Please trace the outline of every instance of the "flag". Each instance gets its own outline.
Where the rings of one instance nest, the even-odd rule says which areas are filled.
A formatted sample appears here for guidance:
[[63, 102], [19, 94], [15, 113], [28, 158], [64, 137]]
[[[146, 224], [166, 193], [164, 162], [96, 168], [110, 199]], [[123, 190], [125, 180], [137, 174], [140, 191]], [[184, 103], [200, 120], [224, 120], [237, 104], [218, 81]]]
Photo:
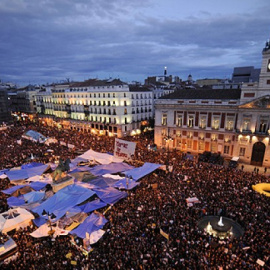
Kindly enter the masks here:
[[166, 238], [168, 241], [169, 239], [169, 234], [165, 233], [160, 227], [160, 234]]

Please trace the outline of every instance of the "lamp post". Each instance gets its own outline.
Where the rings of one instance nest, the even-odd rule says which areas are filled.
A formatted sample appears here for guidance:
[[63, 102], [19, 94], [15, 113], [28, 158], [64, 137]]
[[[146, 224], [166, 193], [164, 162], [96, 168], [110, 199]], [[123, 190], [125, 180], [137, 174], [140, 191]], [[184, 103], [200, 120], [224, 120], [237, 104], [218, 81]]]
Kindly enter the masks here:
[[164, 139], [167, 145], [167, 163], [166, 161], [167, 169], [168, 171], [169, 167], [169, 152], [170, 154], [169, 150], [169, 146], [171, 141], [173, 141], [173, 139], [170, 135], [170, 133], [169, 128], [167, 134], [164, 138]]
[[48, 233], [49, 236], [52, 236], [54, 234], [55, 230], [52, 229], [52, 226], [51, 219], [53, 219], [57, 217], [53, 214], [55, 213], [50, 213], [48, 212], [44, 209], [42, 213], [42, 216], [48, 216], [50, 231]]

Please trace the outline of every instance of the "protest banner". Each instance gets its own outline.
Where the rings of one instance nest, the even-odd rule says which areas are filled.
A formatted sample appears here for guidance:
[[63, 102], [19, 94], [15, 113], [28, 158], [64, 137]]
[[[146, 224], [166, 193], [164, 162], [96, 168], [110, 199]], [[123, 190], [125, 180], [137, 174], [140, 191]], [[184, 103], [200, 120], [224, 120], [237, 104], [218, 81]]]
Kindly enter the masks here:
[[136, 144], [135, 142], [123, 141], [125, 140], [117, 139], [116, 137], [115, 141], [114, 156], [118, 158], [125, 159], [131, 159], [135, 152]]

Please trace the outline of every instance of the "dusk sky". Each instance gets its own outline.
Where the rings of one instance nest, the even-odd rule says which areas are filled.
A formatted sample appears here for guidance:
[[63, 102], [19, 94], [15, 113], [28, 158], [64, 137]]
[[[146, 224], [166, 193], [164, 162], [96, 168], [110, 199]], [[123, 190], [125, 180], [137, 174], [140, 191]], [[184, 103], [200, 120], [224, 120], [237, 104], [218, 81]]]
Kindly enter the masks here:
[[261, 53], [266, 41], [270, 36], [270, 7], [269, 0], [187, 0], [138, 0], [134, 1], [120, 0], [0, 0], [0, 79], [5, 82], [14, 82], [21, 85], [59, 82], [68, 78], [74, 81], [80, 81], [90, 78], [119, 78], [123, 81], [130, 82], [134, 80], [143, 82], [146, 77], [162, 75], [165, 65], [169, 75], [178, 76], [185, 81], [190, 73], [194, 79], [207, 78], [230, 78], [234, 67], [247, 66], [261, 67]]

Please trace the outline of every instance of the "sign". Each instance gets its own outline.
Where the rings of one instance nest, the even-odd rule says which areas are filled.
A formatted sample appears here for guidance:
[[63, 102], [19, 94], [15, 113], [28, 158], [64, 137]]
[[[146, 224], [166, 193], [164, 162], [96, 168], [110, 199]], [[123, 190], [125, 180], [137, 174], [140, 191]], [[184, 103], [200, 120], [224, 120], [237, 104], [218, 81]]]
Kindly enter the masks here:
[[114, 156], [123, 159], [131, 159], [135, 152], [136, 144], [135, 142], [131, 142], [122, 140], [116, 138], [115, 141]]
[[168, 241], [169, 239], [169, 234], [165, 233], [160, 227], [160, 234], [166, 238]]

